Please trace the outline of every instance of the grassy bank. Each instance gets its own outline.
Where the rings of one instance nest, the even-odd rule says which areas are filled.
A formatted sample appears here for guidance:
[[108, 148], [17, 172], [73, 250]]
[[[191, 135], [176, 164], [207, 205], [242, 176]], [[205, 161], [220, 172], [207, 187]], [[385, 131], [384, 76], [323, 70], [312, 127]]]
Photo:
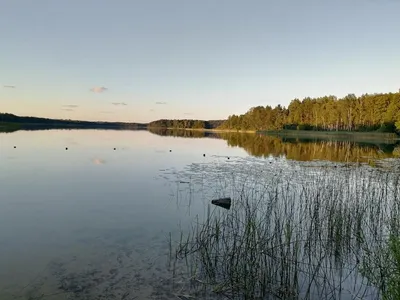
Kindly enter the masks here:
[[256, 133], [256, 131], [254, 130], [238, 130], [220, 129], [207, 129], [201, 128], [203, 129], [198, 129], [186, 128], [185, 130], [203, 131], [206, 132], [224, 133]]
[[254, 130], [232, 130], [228, 129], [208, 128], [184, 128], [164, 127], [148, 127], [148, 129], [159, 129], [175, 131], [181, 130], [192, 131], [207, 132], [222, 133], [226, 132], [227, 133], [231, 132], [238, 133], [256, 133], [256, 131]]
[[400, 136], [395, 133], [373, 132], [360, 132], [338, 131], [316, 131], [294, 130], [277, 130], [275, 131], [258, 131], [257, 133], [268, 135], [284, 137], [297, 137], [303, 139], [311, 139], [342, 140], [366, 141], [389, 140], [400, 140]]

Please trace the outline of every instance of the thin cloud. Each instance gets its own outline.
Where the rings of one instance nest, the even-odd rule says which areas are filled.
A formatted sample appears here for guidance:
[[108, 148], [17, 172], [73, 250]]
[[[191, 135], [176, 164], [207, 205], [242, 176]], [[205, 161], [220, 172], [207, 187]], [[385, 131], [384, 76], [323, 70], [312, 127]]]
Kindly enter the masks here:
[[155, 102], [156, 105], [165, 105], [168, 103], [166, 102]]
[[112, 104], [116, 106], [126, 106], [127, 104], [128, 103], [120, 102], [113, 102]]
[[70, 108], [63, 108], [60, 110], [67, 111], [76, 111], [74, 109]]
[[192, 115], [194, 114], [190, 112], [186, 112], [186, 113], [183, 114], [185, 115]]
[[108, 88], [104, 87], [94, 87], [89, 90], [95, 93], [102, 93], [108, 90]]
[[77, 108], [78, 106], [79, 105], [69, 104], [67, 105], [62, 105], [63, 108]]
[[152, 112], [155, 112], [155, 109], [151, 109], [148, 111]]
[[17, 87], [13, 85], [5, 85], [2, 87], [7, 88], [15, 89]]

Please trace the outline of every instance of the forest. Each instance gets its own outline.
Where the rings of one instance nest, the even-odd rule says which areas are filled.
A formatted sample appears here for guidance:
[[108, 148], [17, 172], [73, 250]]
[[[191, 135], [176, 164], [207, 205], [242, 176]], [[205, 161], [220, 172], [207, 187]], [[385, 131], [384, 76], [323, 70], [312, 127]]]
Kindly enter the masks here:
[[279, 105], [275, 107], [267, 106], [260, 106], [251, 108], [247, 113], [240, 115], [231, 115], [220, 127], [221, 129], [238, 130], [251, 130], [262, 131], [287, 129], [296, 130], [339, 131], [371, 131], [394, 132], [400, 132], [400, 92], [398, 93], [366, 94], [359, 97], [351, 94], [339, 99], [334, 96], [327, 96], [316, 98], [305, 98], [301, 101], [297, 99], [292, 100], [287, 108], [283, 107]]

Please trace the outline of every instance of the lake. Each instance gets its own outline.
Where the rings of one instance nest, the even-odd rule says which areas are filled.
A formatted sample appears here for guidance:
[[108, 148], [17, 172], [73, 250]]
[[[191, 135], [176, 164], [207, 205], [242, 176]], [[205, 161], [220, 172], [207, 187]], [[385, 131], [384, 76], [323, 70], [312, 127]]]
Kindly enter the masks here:
[[[90, 130], [37, 130], [0, 134], [0, 299], [178, 299], [188, 299], [190, 295], [202, 298], [223, 297], [228, 293], [215, 291], [237, 269], [223, 273], [227, 261], [208, 261], [208, 270], [197, 251], [215, 256], [215, 250], [232, 258], [232, 241], [240, 237], [228, 237], [235, 229], [220, 231], [235, 220], [248, 220], [249, 215], [240, 213], [254, 209], [247, 198], [268, 199], [284, 204], [266, 206], [260, 210], [275, 217], [268, 219], [270, 226], [263, 229], [264, 237], [271, 236], [263, 245], [266, 250], [284, 244], [289, 235], [292, 240], [299, 225], [312, 227], [319, 223], [324, 230], [310, 229], [315, 236], [308, 235], [307, 241], [318, 242], [312, 247], [315, 254], [327, 245], [320, 235], [345, 236], [345, 231], [337, 232], [338, 228], [357, 220], [369, 225], [370, 231], [362, 233], [362, 239], [385, 237], [389, 231], [378, 234], [374, 230], [391, 230], [397, 191], [399, 145], [395, 142], [365, 143], [285, 139], [247, 134], [224, 134], [197, 132]], [[335, 286], [335, 292], [319, 289], [315, 279], [308, 289], [302, 287], [296, 292], [298, 297], [317, 299], [337, 293], [336, 285], [340, 280], [344, 299], [352, 299], [355, 294], [374, 299], [379, 295], [375, 280], [351, 271], [355, 250], [352, 228], [348, 238], [336, 249], [337, 244], [328, 244], [337, 252], [331, 255], [345, 257], [341, 275], [333, 274], [332, 260], [325, 260], [327, 253], [324, 248], [324, 265], [331, 273], [324, 272], [326, 286]], [[302, 236], [281, 251], [279, 266], [268, 260], [269, 267], [276, 266], [275, 276], [281, 278], [268, 287], [278, 299], [277, 291], [299, 282], [306, 282], [309, 278], [305, 271], [294, 279], [289, 277], [298, 270], [289, 268], [283, 281], [282, 265], [289, 266], [289, 260], [281, 261], [290, 252], [291, 257], [311, 256]], [[210, 204], [211, 200], [231, 196], [234, 208], [227, 210]], [[258, 212], [252, 215], [252, 224], [264, 224]], [[204, 240], [204, 233], [213, 238], [223, 232], [227, 239]], [[368, 252], [385, 245], [375, 242], [368, 243]], [[224, 220], [216, 227], [203, 225], [212, 220]], [[305, 220], [299, 212], [307, 213], [312, 210], [315, 217]], [[267, 286], [259, 285], [245, 288], [256, 290], [254, 296]], [[355, 203], [340, 202], [359, 194]], [[277, 232], [285, 232], [283, 240], [274, 240]], [[212, 292], [203, 286], [212, 277]], [[379, 218], [373, 225], [367, 213]], [[351, 249], [351, 254], [342, 255], [343, 247]], [[326, 225], [323, 217], [329, 214], [332, 218]], [[237, 210], [242, 203], [247, 203], [247, 209]], [[211, 268], [220, 270], [210, 278]], [[332, 199], [343, 204], [336, 208]], [[252, 249], [265, 253], [253, 244]]]

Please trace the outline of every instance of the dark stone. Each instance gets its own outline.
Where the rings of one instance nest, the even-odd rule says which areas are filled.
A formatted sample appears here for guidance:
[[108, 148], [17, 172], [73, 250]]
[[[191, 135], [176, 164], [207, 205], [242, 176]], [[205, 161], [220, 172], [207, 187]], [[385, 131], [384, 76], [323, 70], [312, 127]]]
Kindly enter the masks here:
[[224, 198], [216, 199], [211, 201], [212, 204], [216, 205], [229, 210], [231, 206], [231, 198], [227, 197], [229, 198]]

